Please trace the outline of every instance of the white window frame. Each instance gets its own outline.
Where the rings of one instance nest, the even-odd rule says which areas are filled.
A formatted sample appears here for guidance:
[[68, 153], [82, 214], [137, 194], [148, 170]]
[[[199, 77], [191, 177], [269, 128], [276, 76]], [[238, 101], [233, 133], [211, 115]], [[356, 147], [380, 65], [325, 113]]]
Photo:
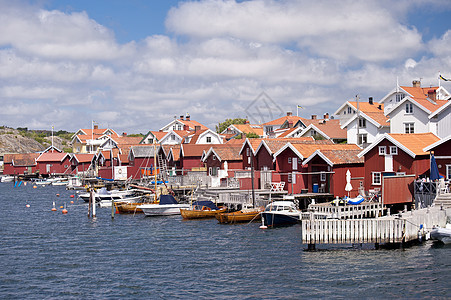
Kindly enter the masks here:
[[404, 123], [404, 129], [405, 133], [415, 133], [415, 126], [414, 122], [407, 122], [409, 123]]
[[366, 144], [368, 140], [367, 137], [367, 133], [363, 133], [365, 134], [359, 134], [358, 137], [358, 145], [365, 144]]
[[405, 113], [408, 114], [413, 114], [413, 104], [409, 102], [410, 103], [406, 103], [405, 108]]
[[451, 164], [447, 164], [446, 166], [445, 164], [446, 170], [446, 178], [449, 180], [451, 180]]
[[380, 172], [372, 172], [372, 185], [381, 185], [382, 183], [382, 173]]
[[398, 153], [398, 147], [396, 146], [390, 146], [389, 149], [389, 154], [392, 155], [397, 155]]
[[379, 151], [379, 155], [385, 155], [387, 154], [386, 150], [386, 146], [380, 146], [378, 147]]
[[288, 183], [291, 183], [292, 181], [292, 173], [288, 173], [288, 180], [287, 178]]
[[359, 118], [359, 128], [366, 128], [366, 119], [364, 118]]
[[250, 148], [247, 148], [246, 151], [246, 155], [249, 156], [250, 156]]
[[214, 155], [212, 155], [212, 159], [215, 160], [216, 160], [216, 156]]
[[326, 180], [326, 173], [325, 172], [321, 172], [320, 175], [320, 180], [321, 182], [325, 182]]
[[292, 162], [292, 158], [290, 157], [288, 157], [288, 163], [290, 166]]
[[212, 136], [207, 136], [206, 138], [206, 142], [209, 143], [211, 143], [212, 142], [211, 137]]

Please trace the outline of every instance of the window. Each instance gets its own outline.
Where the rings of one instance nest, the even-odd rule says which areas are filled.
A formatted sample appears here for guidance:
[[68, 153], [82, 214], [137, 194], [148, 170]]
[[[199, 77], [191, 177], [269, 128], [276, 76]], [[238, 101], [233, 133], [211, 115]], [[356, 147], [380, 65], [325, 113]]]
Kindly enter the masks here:
[[327, 181], [326, 180], [326, 173], [325, 172], [321, 172], [320, 175], [320, 180], [323, 182]]
[[207, 138], [206, 136], [206, 141], [207, 143], [211, 143], [211, 138], [209, 135]]
[[359, 119], [359, 127], [362, 128], [366, 128], [366, 119], [360, 118]]
[[311, 136], [316, 136], [317, 134], [318, 133], [314, 130], [311, 130], [310, 132]]
[[379, 155], [385, 155], [386, 153], [386, 146], [379, 146]]
[[175, 135], [172, 134], [171, 136], [171, 140], [175, 140], [175, 138], [176, 140]]
[[268, 133], [273, 132], [273, 126], [266, 126], [266, 133]]
[[249, 156], [250, 156], [250, 148], [247, 148], [246, 151], [246, 155]]
[[400, 102], [405, 96], [405, 94], [401, 93], [397, 94], [396, 95], [396, 102]]
[[449, 180], [451, 180], [451, 165], [446, 165], [446, 178]]
[[414, 133], [414, 123], [404, 123], [405, 127], [405, 133]]
[[179, 129], [177, 130], [182, 130], [182, 125], [180, 124], [178, 124], [177, 128]]
[[287, 180], [290, 184], [292, 181], [292, 174], [290, 173], [288, 173], [288, 180]]
[[358, 139], [358, 143], [359, 145], [366, 144], [367, 142], [367, 134], [359, 134]]
[[347, 110], [348, 114], [351, 114], [352, 112], [352, 108], [350, 107], [349, 106]]
[[175, 123], [173, 126], [173, 130], [176, 130], [177, 126]]
[[290, 157], [288, 157], [288, 164], [291, 164], [292, 160], [292, 158]]
[[397, 155], [398, 153], [398, 148], [395, 146], [390, 146], [390, 155]]
[[251, 164], [251, 157], [248, 157], [248, 164]]
[[216, 156], [214, 154], [212, 157], [213, 160], [216, 160]]
[[406, 109], [405, 107], [406, 113], [407, 114], [412, 114], [413, 112], [413, 104], [411, 103], [406, 103]]
[[372, 185], [381, 185], [381, 172], [372, 172]]

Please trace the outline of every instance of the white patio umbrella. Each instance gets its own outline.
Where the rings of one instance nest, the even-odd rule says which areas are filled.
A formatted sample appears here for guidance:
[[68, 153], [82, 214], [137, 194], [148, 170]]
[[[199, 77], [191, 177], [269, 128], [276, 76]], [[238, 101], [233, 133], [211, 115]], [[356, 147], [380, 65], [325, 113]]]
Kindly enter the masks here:
[[346, 182], [345, 191], [349, 192], [348, 193], [348, 198], [350, 193], [350, 192], [353, 188], [351, 184], [351, 174], [349, 170], [349, 168], [346, 173]]

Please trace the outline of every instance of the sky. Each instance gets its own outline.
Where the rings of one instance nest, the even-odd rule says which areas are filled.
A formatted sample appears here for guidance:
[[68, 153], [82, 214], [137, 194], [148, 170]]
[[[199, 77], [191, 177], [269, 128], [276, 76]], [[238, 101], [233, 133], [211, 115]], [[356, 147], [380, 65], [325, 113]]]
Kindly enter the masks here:
[[[120, 133], [146, 133], [150, 130], [158, 130], [180, 115], [188, 114], [194, 119], [211, 128], [228, 118], [247, 118], [253, 123], [263, 123], [290, 112], [309, 119], [313, 115], [333, 114], [344, 102], [358, 97], [362, 102], [371, 97], [378, 101], [396, 87], [396, 83], [410, 87], [413, 80], [421, 80], [422, 86], [438, 86], [438, 74], [451, 79], [451, 0], [401, 0], [397, 1], [261, 0], [238, 1], [216, 0], [187, 1], [109, 0], [24, 0], [10, 1], [0, 0], [0, 126], [20, 127], [74, 131], [80, 128], [91, 128], [93, 120], [102, 128], [110, 127]], [[451, 92], [451, 82], [440, 81], [441, 85]]]

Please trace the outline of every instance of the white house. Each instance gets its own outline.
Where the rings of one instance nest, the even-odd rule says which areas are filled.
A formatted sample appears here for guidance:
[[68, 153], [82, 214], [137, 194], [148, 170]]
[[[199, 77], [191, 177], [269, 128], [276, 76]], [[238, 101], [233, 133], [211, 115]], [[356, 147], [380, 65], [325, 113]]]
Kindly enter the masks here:
[[191, 120], [189, 115], [187, 114], [185, 118], [182, 114], [179, 119], [175, 119], [168, 124], [161, 128], [160, 131], [166, 132], [173, 131], [189, 130], [189, 131], [198, 130], [204, 130], [208, 129], [207, 127], [198, 122], [194, 120]]
[[365, 146], [374, 142], [379, 136], [389, 132], [390, 128], [390, 124], [387, 117], [384, 114], [383, 104], [374, 104], [372, 96], [370, 97], [368, 102], [359, 102], [357, 107], [357, 101], [346, 101], [335, 113], [340, 119], [341, 128], [346, 130], [347, 140], [347, 144], [356, 144]]
[[223, 139], [219, 134], [215, 132], [210, 129], [205, 129], [207, 130], [199, 130], [190, 134], [186, 136], [185, 135], [185, 139], [184, 143], [197, 144], [223, 144]]

